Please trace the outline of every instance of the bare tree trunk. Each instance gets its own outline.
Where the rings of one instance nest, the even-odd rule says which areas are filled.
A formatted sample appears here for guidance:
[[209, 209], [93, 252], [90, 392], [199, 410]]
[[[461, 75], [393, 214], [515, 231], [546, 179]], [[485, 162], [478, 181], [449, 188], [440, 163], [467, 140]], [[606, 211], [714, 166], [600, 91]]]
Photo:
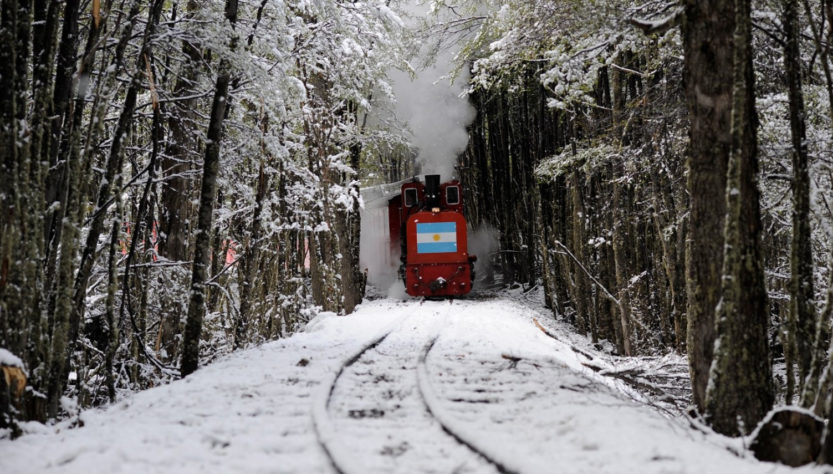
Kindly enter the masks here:
[[[68, 154], [59, 155], [62, 136], [67, 137], [71, 134], [73, 112], [69, 108], [73, 89], [72, 78], [75, 70], [78, 45], [78, 20], [80, 4], [79, 0], [69, 0], [64, 3], [63, 23], [58, 51], [53, 95], [50, 105], [50, 113], [51, 123], [45, 123], [45, 134], [41, 152], [42, 160], [50, 164], [46, 182], [46, 202], [51, 203], [63, 199], [67, 192], [67, 181], [65, 175], [69, 173]], [[61, 223], [65, 210], [63, 205], [54, 211], [47, 221], [46, 240], [52, 247], [51, 253], [57, 252], [57, 243], [60, 239]]]
[[[571, 179], [572, 221], [573, 229], [572, 238], [573, 252], [582, 264], [586, 261], [584, 257], [585, 225], [585, 212], [582, 200], [580, 177], [578, 170], [574, 170]], [[589, 305], [588, 300], [590, 293], [590, 286], [586, 276], [581, 268], [576, 263], [571, 262], [573, 277], [575, 281], [576, 292], [574, 296], [576, 308], [576, 323], [578, 331], [582, 334], [587, 334], [587, 322], [589, 318]]]
[[[190, 206], [190, 200], [183, 198], [189, 195], [190, 180], [187, 175], [191, 168], [191, 160], [197, 150], [197, 142], [194, 136], [197, 127], [195, 110], [196, 98], [187, 98], [178, 101], [173, 105], [168, 123], [171, 137], [167, 145], [161, 164], [165, 178], [162, 185], [159, 230], [164, 237], [160, 239], [160, 253], [170, 260], [183, 261], [188, 259], [188, 226]], [[173, 89], [174, 97], [187, 96], [194, 93], [199, 70], [197, 65], [203, 59], [198, 47], [190, 41], [182, 41], [182, 50], [187, 59]], [[186, 22], [199, 7], [196, 0], [189, 0], [186, 4]], [[178, 326], [169, 321], [170, 317], [166, 319], [166, 326]], [[164, 338], [168, 339], [173, 334], [166, 334]]]
[[[59, 302], [57, 306], [56, 328], [67, 324], [68, 333], [64, 348], [62, 341], [53, 341], [52, 350], [53, 363], [50, 368], [50, 379], [48, 395], [50, 416], [54, 417], [57, 412], [58, 402], [64, 387], [69, 369], [69, 360], [72, 355], [86, 307], [86, 292], [97, 250], [98, 239], [103, 231], [117, 173], [121, 172], [124, 141], [129, 130], [136, 104], [136, 99], [141, 83], [143, 59], [149, 53], [150, 41], [160, 18], [163, 0], [154, 0], [148, 13], [148, 18], [139, 55], [136, 59], [133, 78], [126, 94], [125, 100], [111, 143], [104, 175], [98, 190], [97, 205], [93, 214], [75, 280], [71, 305], [66, 302]], [[69, 314], [64, 313], [69, 309]]]
[[[361, 225], [361, 215], [358, 198], [359, 192], [359, 182], [355, 179], [351, 185], [351, 192], [354, 196], [351, 200], [351, 208], [347, 210], [347, 232], [345, 236], [347, 241], [347, 253], [343, 255], [345, 260], [343, 273], [351, 273], [351, 287], [344, 289], [345, 298], [344, 309], [347, 314], [352, 313], [356, 305], [361, 303], [365, 293], [366, 276], [360, 267], [359, 253], [360, 249]], [[351, 148], [351, 167], [358, 177], [360, 172], [362, 148], [360, 144], [354, 144]]]
[[720, 279], [723, 255], [723, 235], [726, 210], [726, 172], [731, 143], [730, 116], [732, 105], [732, 72], [734, 17], [734, 5], [732, 0], [715, 0], [711, 1], [685, 0], [685, 15], [682, 26], [685, 58], [684, 77], [690, 121], [687, 186], [690, 198], [689, 230], [686, 248], [687, 344], [694, 402], [701, 412], [705, 407], [705, 395], [714, 344], [715, 310], [720, 294]]
[[[677, 351], [682, 352], [685, 348], [685, 330], [683, 322], [685, 307], [684, 270], [679, 267], [679, 261], [678, 234], [682, 232], [681, 226], [671, 220], [677, 220], [677, 212], [671, 197], [671, 190], [666, 188], [664, 178], [659, 170], [654, 169], [652, 176], [652, 186], [654, 205], [659, 212], [655, 212], [654, 220], [662, 254], [662, 268], [668, 281], [670, 317], [673, 327], [674, 336], [673, 345]], [[668, 343], [673, 343], [669, 338]]]
[[620, 324], [622, 336], [624, 355], [629, 356], [633, 354], [631, 343], [631, 304], [629, 280], [625, 274], [627, 265], [625, 257], [625, 235], [627, 231], [627, 216], [622, 196], [621, 184], [614, 180], [613, 203], [615, 211], [613, 226], [613, 252], [614, 256], [616, 281], [618, 289]]
[[[217, 177], [219, 169], [220, 141], [222, 137], [222, 125], [225, 113], [230, 77], [228, 71], [222, 71], [218, 77], [215, 88], [215, 93], [207, 137], [209, 141], [207, 147], [203, 166], [201, 194], [196, 235], [191, 287], [185, 331], [181, 371], [183, 377], [196, 371], [199, 361], [199, 344], [205, 310], [205, 284], [208, 278], [208, 269], [210, 265], [210, 240], [212, 227], [214, 206], [217, 190]], [[233, 3], [237, 0], [228, 0]], [[214, 258], [220, 258], [219, 254]]]
[[[626, 198], [623, 198], [623, 184], [616, 178], [625, 175], [625, 170], [621, 163], [617, 163], [614, 167], [612, 205], [614, 214], [613, 221], [612, 243], [615, 267], [615, 277], [618, 290], [619, 310], [619, 324], [621, 328], [624, 355], [629, 356], [633, 354], [631, 342], [631, 322], [632, 314], [630, 282], [626, 271], [630, 268], [626, 254], [626, 240], [629, 233], [629, 219]], [[614, 141], [621, 147], [627, 142], [624, 112], [626, 100], [626, 94], [621, 71], [617, 67], [612, 74], [612, 99]], [[621, 54], [614, 59], [617, 65], [622, 62]]]
[[17, 224], [18, 214], [20, 214], [20, 200], [18, 178], [18, 151], [15, 143], [18, 132], [17, 110], [21, 105], [15, 92], [17, 70], [15, 68], [17, 44], [16, 39], [16, 29], [18, 4], [18, 0], [2, 0], [0, 14], [0, 44], [4, 45], [0, 50], [0, 171], [5, 178], [0, 181], [0, 325], [3, 344], [9, 344], [11, 350], [17, 353], [23, 347], [15, 332], [22, 326], [19, 313], [13, 311], [14, 305], [9, 298], [17, 297], [15, 288], [8, 283], [11, 275], [15, 270], [12, 259], [16, 243], [20, 240], [20, 230]]
[[[210, 235], [212, 227], [214, 206], [217, 193], [217, 178], [219, 167], [222, 130], [228, 99], [228, 92], [231, 76], [230, 65], [223, 59], [220, 66], [220, 72], [217, 78], [213, 103], [207, 136], [207, 143], [203, 168], [200, 202], [196, 232], [195, 253], [192, 274], [191, 291], [185, 330], [181, 371], [183, 378], [197, 370], [199, 363], [199, 343], [201, 338], [202, 324], [205, 312], [205, 286], [210, 257]], [[225, 15], [233, 28], [236, 24], [238, 9], [238, 0], [226, 0]], [[231, 39], [232, 50], [237, 40], [236, 36]]]
[[242, 266], [243, 281], [240, 290], [240, 306], [235, 331], [234, 345], [236, 349], [242, 348], [248, 340], [248, 333], [250, 314], [252, 303], [252, 290], [254, 285], [255, 273], [258, 268], [259, 250], [261, 243], [261, 217], [266, 193], [269, 185], [268, 178], [264, 172], [264, 166], [261, 162], [258, 174], [254, 213], [251, 226], [250, 234], [246, 243]]
[[[810, 205], [810, 183], [803, 95], [801, 87], [801, 62], [799, 46], [799, 29], [796, 1], [786, 0], [782, 2], [784, 10], [784, 26], [786, 37], [784, 61], [787, 78], [790, 114], [791, 134], [793, 146], [792, 159], [794, 176], [792, 185], [793, 193], [793, 229], [790, 265], [791, 269], [790, 292], [790, 324], [795, 330], [795, 338], [797, 342], [799, 369], [799, 390], [803, 387], [806, 378], [810, 375], [813, 358], [813, 343], [816, 331], [812, 247], [809, 215]], [[815, 374], [813, 378], [817, 380], [819, 371], [813, 370]], [[817, 359], [824, 360], [823, 350]]]
[[[833, 385], [833, 346], [827, 352], [827, 359], [817, 387], [815, 398], [812, 402], [812, 409], [815, 414], [819, 416], [827, 417], [831, 412], [830, 408], [833, 403], [833, 390], [830, 389]], [[833, 316], [833, 277], [828, 283], [826, 295], [825, 304], [819, 316], [820, 321], [829, 321]], [[831, 246], [831, 252], [828, 267], [833, 270], [833, 246]], [[833, 460], [833, 456], [828, 456], [827, 460]], [[833, 451], [829, 451], [829, 454], [833, 455]], [[829, 428], [827, 433], [829, 436]]]
[[767, 337], [768, 333], [769, 315], [760, 245], [761, 224], [758, 183], [757, 116], [755, 108], [754, 78], [751, 43], [751, 0], [735, 0], [734, 84], [732, 118], [732, 150], [728, 167], [727, 190], [726, 248], [724, 259], [721, 301], [717, 309], [717, 338], [706, 399], [706, 415], [713, 428], [720, 433], [735, 436], [750, 433], [772, 407], [774, 400], [774, 389]]
[[[791, 295], [790, 326], [796, 327], [795, 337], [800, 339], [798, 350], [803, 364], [805, 355], [809, 358], [809, 370], [802, 370], [803, 389], [800, 404], [807, 408], [817, 405], [817, 397], [827, 392], [821, 391], [820, 380], [828, 360], [827, 353], [830, 337], [830, 316], [816, 318], [812, 252], [809, 217], [810, 197], [809, 163], [806, 142], [806, 131], [803, 94], [801, 87], [801, 61], [799, 44], [800, 38], [799, 16], [795, 2], [783, 0], [784, 26], [786, 34], [785, 56], [790, 102], [790, 117], [793, 146], [793, 237], [791, 257], [791, 270], [790, 291]], [[831, 94], [830, 71], [828, 56], [829, 42], [822, 53], [822, 63], [828, 83], [828, 94]], [[817, 48], [821, 49], [819, 34], [811, 15], [809, 16]], [[833, 95], [829, 95], [830, 109], [833, 115]], [[809, 8], [806, 3], [808, 16]]]
[[[107, 344], [105, 350], [105, 375], [108, 394], [111, 402], [115, 402], [115, 375], [113, 369], [113, 364], [118, 342], [118, 326], [116, 316], [115, 302], [118, 283], [116, 252], [119, 242], [121, 226], [122, 209], [121, 198], [117, 197], [117, 209], [116, 214], [112, 220], [110, 242], [108, 253], [108, 282], [105, 305], [105, 316], [107, 327]], [[134, 239], [138, 237], [134, 229]], [[130, 291], [126, 287], [124, 291]]]
[[358, 292], [359, 281], [356, 280], [355, 268], [353, 262], [352, 228], [351, 224], [352, 218], [352, 209], [343, 209], [339, 208], [333, 212], [335, 233], [338, 237], [338, 252], [341, 256], [339, 263], [338, 261], [340, 279], [341, 291], [343, 295], [342, 305], [346, 314], [352, 313], [356, 305], [361, 301]]

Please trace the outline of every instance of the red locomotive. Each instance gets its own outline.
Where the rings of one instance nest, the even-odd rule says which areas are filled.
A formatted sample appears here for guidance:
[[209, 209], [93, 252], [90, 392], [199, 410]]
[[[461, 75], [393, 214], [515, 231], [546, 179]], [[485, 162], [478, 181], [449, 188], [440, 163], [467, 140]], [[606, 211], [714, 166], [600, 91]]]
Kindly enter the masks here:
[[416, 179], [401, 186], [401, 193], [388, 201], [389, 225], [392, 251], [400, 250], [401, 264], [399, 274], [409, 295], [434, 297], [445, 296], [459, 296], [469, 293], [474, 279], [474, 263], [477, 257], [468, 254], [467, 228], [463, 212], [462, 192], [459, 181], [455, 180], [440, 184], [440, 175], [425, 175], [425, 184]]

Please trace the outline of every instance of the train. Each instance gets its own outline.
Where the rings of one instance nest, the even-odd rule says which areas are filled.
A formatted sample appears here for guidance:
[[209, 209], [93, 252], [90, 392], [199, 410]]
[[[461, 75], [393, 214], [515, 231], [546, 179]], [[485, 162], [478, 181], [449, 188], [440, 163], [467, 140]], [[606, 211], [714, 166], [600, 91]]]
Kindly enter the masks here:
[[439, 175], [426, 175], [424, 183], [416, 178], [401, 185], [400, 193], [388, 200], [388, 217], [391, 251], [400, 255], [399, 275], [408, 294], [415, 297], [455, 297], [465, 295], [471, 291], [475, 276], [474, 265], [478, 257], [468, 254], [467, 224], [463, 211], [463, 196], [461, 184], [457, 179], [442, 183]]

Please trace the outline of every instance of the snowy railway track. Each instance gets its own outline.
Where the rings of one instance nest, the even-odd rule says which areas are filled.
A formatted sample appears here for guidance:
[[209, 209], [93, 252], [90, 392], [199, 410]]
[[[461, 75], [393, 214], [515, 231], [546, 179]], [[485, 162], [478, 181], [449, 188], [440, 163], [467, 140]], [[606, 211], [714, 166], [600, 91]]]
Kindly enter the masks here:
[[342, 449], [335, 438], [335, 431], [332, 421], [329, 416], [328, 410], [335, 385], [345, 369], [352, 365], [366, 352], [380, 344], [396, 327], [391, 326], [375, 337], [346, 359], [339, 367], [329, 383], [324, 385], [326, 389], [319, 392], [319, 396], [313, 401], [312, 416], [317, 441], [329, 459], [331, 466], [340, 474], [349, 474], [353, 472], [361, 472], [353, 457]]
[[[384, 331], [346, 358], [314, 402], [313, 420], [317, 437], [333, 468], [341, 474], [373, 472], [453, 472], [458, 473], [511, 472], [493, 457], [471, 443], [436, 416], [439, 399], [430, 389], [424, 359], [437, 337], [435, 330], [425, 334], [426, 325], [423, 319], [411, 327], [406, 316], [398, 327]], [[450, 315], [438, 310], [433, 316], [441, 324]], [[428, 343], [421, 346], [414, 344], [427, 339]]]
[[426, 360], [438, 337], [437, 335], [425, 346], [418, 360], [417, 375], [419, 391], [428, 411], [436, 418], [444, 431], [456, 440], [481, 456], [492, 464], [500, 473], [516, 473], [517, 471], [507, 467], [505, 463], [497, 460], [495, 456], [487, 453], [487, 449], [477, 446], [477, 442], [474, 438], [463, 431], [455, 427], [455, 424], [446, 417], [440, 406], [442, 402], [436, 393], [430, 380], [428, 373]]

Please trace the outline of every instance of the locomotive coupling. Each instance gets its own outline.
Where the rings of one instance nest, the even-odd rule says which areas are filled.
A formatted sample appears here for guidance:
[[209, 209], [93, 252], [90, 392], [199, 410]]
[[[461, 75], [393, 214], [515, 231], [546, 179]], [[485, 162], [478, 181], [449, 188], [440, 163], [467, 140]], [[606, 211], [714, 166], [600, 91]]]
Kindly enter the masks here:
[[447, 280], [444, 278], [440, 277], [430, 282], [429, 287], [433, 293], [434, 292], [438, 291], [447, 287]]

